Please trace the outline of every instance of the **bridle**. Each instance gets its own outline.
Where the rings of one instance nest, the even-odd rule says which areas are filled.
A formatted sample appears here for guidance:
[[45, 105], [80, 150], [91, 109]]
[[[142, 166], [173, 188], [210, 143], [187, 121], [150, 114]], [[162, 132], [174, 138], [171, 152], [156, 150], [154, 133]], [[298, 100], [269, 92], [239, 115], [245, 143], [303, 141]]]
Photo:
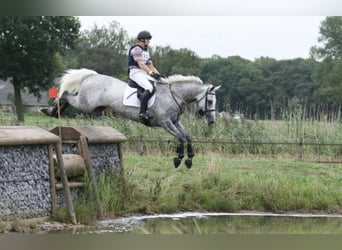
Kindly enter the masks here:
[[200, 109], [198, 112], [199, 116], [203, 117], [205, 115], [210, 112], [212, 112], [216, 110], [214, 109], [208, 109], [208, 96], [211, 95], [216, 96], [216, 93], [211, 92], [210, 93], [209, 88], [208, 88], [206, 92], [202, 97], [198, 99], [198, 102], [204, 98], [205, 98], [205, 108], [204, 110]]
[[[208, 109], [208, 97], [209, 95], [213, 95], [216, 96], [216, 93], [211, 92], [209, 91], [210, 87], [208, 87], [206, 92], [202, 97], [197, 100], [197, 102], [201, 101], [204, 97], [205, 99], [205, 108], [204, 110], [200, 109], [198, 112], [199, 116], [203, 117], [205, 115], [210, 112], [212, 112], [216, 110], [214, 109]], [[179, 108], [181, 113], [183, 113], [183, 109], [182, 107], [177, 100], [173, 91], [172, 92], [171, 84], [169, 84], [169, 89], [172, 97], [176, 103]], [[188, 103], [184, 103], [187, 104], [188, 106]]]

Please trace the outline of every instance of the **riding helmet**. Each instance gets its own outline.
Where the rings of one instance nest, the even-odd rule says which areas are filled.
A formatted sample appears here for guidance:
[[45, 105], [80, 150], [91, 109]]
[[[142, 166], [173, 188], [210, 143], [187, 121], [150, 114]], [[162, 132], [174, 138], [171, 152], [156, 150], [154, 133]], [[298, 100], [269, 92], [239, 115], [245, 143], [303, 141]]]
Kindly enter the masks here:
[[146, 30], [139, 32], [139, 33], [137, 37], [138, 40], [145, 39], [151, 39], [152, 37], [152, 35], [147, 31]]

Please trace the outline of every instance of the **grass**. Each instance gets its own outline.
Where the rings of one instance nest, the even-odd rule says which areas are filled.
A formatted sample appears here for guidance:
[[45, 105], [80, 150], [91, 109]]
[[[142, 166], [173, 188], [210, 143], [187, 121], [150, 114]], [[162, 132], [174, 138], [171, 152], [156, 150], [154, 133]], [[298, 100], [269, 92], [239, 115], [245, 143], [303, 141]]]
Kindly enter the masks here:
[[21, 233], [34, 232], [38, 231], [38, 227], [39, 221], [32, 219], [30, 219], [22, 220], [18, 218], [12, 221], [1, 221], [0, 219], [0, 233]]
[[[232, 212], [244, 210], [250, 210], [278, 212], [297, 212], [342, 213], [342, 171], [341, 164], [320, 164], [312, 162], [295, 161], [298, 148], [287, 145], [239, 144], [194, 143], [196, 156], [191, 170], [186, 169], [183, 163], [179, 169], [173, 168], [172, 156], [165, 156], [169, 151], [164, 150], [165, 142], [150, 144], [144, 143], [144, 156], [139, 155], [139, 146], [134, 139], [138, 138], [158, 140], [174, 140], [164, 130], [149, 128], [137, 123], [116, 117], [105, 117], [101, 120], [79, 116], [75, 118], [63, 118], [60, 122], [62, 126], [95, 125], [112, 126], [128, 137], [129, 141], [123, 144], [125, 175], [125, 189], [120, 189], [116, 177], [101, 176], [98, 184], [105, 216], [115, 216], [132, 213], [170, 213], [182, 211], [213, 211]], [[295, 117], [284, 121], [273, 121], [233, 120], [219, 119], [214, 127], [207, 127], [190, 115], [185, 115], [183, 123], [195, 140], [230, 140], [234, 142], [297, 141], [312, 141], [320, 143], [340, 143], [342, 139], [341, 123], [312, 121], [304, 122]], [[49, 130], [59, 125], [58, 120], [39, 114], [26, 114], [24, 124], [18, 124], [13, 115], [0, 113], [0, 125], [35, 125]], [[95, 219], [96, 211], [89, 186], [82, 198], [76, 203], [75, 208], [78, 220], [86, 223]], [[341, 146], [320, 148], [310, 145], [305, 147], [305, 155], [341, 158]], [[174, 151], [175, 144], [171, 144], [170, 152]], [[63, 218], [66, 213], [61, 211], [59, 217]]]
[[[341, 142], [342, 140], [342, 123], [337, 121], [333, 122], [311, 121], [302, 121], [300, 116], [292, 116], [282, 121], [236, 120], [222, 118], [218, 118], [216, 124], [210, 127], [207, 126], [191, 114], [184, 114], [182, 122], [192, 137], [195, 147], [196, 153], [218, 152], [226, 154], [237, 155], [258, 155], [272, 157], [279, 155], [292, 158], [296, 157], [301, 159], [331, 161], [342, 161], [342, 155]], [[158, 153], [167, 154], [176, 150], [175, 139], [163, 129], [157, 128], [149, 128], [139, 123], [111, 115], [101, 118], [93, 116], [89, 116], [79, 115], [73, 118], [63, 117], [60, 121], [40, 113], [29, 113], [25, 114], [25, 123], [18, 123], [14, 114], [4, 113], [0, 113], [0, 125], [31, 125], [38, 126], [45, 129], [50, 130], [58, 126], [69, 126], [100, 125], [113, 127], [123, 134], [128, 138], [128, 142], [123, 145], [124, 152], [134, 153], [138, 152], [150, 155]], [[154, 143], [147, 143], [150, 139]]]
[[218, 211], [231, 212], [243, 210], [251, 210], [281, 212], [295, 211], [308, 212], [314, 211], [332, 213], [340, 213], [342, 202], [342, 189], [341, 182], [342, 171], [340, 166], [333, 166], [311, 163], [305, 163], [292, 161], [268, 160], [229, 159], [215, 155], [201, 155], [195, 158], [193, 169], [188, 170], [183, 166], [179, 169], [173, 169], [170, 158], [158, 157], [148, 157], [130, 156], [125, 158], [126, 177], [133, 195], [128, 195], [129, 211], [134, 212], [142, 211], [149, 212], [165, 212], [188, 211]]
[[[307, 213], [342, 213], [342, 170], [341, 165], [331, 165], [283, 160], [275, 160], [231, 159], [222, 155], [210, 154], [208, 155], [199, 155], [194, 158], [193, 168], [189, 170], [183, 165], [176, 170], [172, 165], [172, 158], [163, 156], [151, 156], [125, 155], [124, 160], [126, 186], [123, 200], [119, 199], [123, 196], [122, 189], [118, 189], [118, 180], [113, 177], [108, 176], [100, 178], [99, 190], [106, 217], [111, 217], [134, 214], [172, 213], [186, 211], [236, 212], [245, 211], [262, 211], [282, 213], [292, 212]], [[93, 200], [89, 198], [89, 193], [85, 192], [85, 198], [79, 200], [75, 208], [78, 219], [85, 223], [96, 219], [96, 213]]]

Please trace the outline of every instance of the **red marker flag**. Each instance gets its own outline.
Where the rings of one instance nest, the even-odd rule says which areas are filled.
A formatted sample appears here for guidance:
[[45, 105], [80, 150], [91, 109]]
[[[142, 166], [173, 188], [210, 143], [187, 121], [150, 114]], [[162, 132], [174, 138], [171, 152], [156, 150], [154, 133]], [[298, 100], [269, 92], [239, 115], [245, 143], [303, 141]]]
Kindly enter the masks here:
[[58, 89], [56, 88], [50, 88], [49, 91], [49, 98], [57, 98], [58, 94]]

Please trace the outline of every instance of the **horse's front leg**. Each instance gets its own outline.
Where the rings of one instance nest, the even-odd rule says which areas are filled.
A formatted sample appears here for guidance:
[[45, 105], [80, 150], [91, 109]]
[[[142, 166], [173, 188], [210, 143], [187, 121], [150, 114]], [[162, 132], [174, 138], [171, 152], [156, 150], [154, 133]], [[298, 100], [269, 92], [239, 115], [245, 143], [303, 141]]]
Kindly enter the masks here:
[[175, 168], [178, 168], [179, 164], [180, 166], [181, 161], [184, 157], [184, 143], [182, 142], [181, 141], [177, 147], [176, 152], [178, 154], [174, 159], [174, 164]]
[[193, 143], [189, 142], [187, 144], [187, 151], [188, 159], [186, 159], [185, 163], [186, 167], [190, 169], [192, 165], [192, 159], [194, 156], [195, 155], [193, 151], [192, 144]]
[[181, 162], [184, 157], [184, 145], [185, 139], [184, 141], [183, 135], [173, 123], [169, 120], [170, 121], [166, 121], [163, 127], [171, 134], [176, 137], [179, 143], [176, 150], [177, 155], [174, 159], [174, 167], [177, 168], [178, 168]]
[[195, 154], [194, 153], [190, 136], [186, 130], [185, 129], [180, 122], [178, 122], [174, 125], [177, 127], [178, 131], [180, 131], [185, 139], [187, 143], [187, 153], [188, 159], [186, 159], [185, 163], [186, 167], [190, 169], [192, 166], [192, 158], [193, 158]]

